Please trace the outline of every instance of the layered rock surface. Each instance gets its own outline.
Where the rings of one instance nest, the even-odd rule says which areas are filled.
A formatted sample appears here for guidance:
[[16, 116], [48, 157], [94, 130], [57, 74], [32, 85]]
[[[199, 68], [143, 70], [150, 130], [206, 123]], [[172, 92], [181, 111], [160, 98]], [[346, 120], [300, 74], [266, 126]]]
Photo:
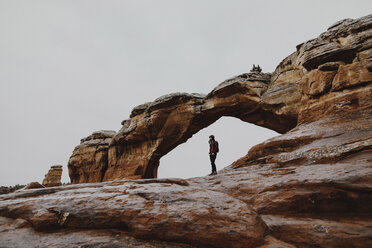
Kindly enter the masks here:
[[[121, 130], [105, 138], [91, 137], [76, 148], [69, 164], [72, 183], [97, 182], [41, 189], [32, 189], [0, 196], [0, 244], [6, 247], [20, 247], [25, 238], [33, 246], [77, 247], [82, 245], [100, 247], [255, 247], [372, 247], [372, 191], [372, 23], [372, 15], [355, 20], [348, 19], [335, 24], [317, 38], [297, 46], [297, 51], [282, 61], [273, 74], [247, 73], [223, 82], [207, 95], [177, 93], [165, 96], [134, 108], [130, 119], [123, 121]], [[145, 179], [131, 180], [122, 178], [137, 178], [156, 177], [156, 171], [160, 157], [201, 129], [211, 124], [224, 114], [284, 133], [254, 147], [244, 156], [214, 176], [188, 179]], [[104, 155], [96, 159], [100, 141], [104, 144]], [[95, 140], [88, 147], [89, 140]]]
[[101, 131], [97, 131], [85, 138], [81, 139], [81, 142], [79, 146], [75, 147], [73, 153], [68, 162], [69, 175], [72, 183], [97, 182], [102, 181], [103, 178], [108, 166], [108, 148], [109, 144], [116, 132], [108, 130], [103, 130]]
[[[70, 186], [62, 188], [53, 188], [36, 191], [26, 191], [16, 194], [9, 194], [1, 198], [0, 207], [0, 215], [9, 219], [16, 214], [19, 219], [24, 220], [38, 232], [74, 228], [85, 230], [99, 228], [111, 228], [125, 231], [132, 236], [139, 238], [179, 241], [199, 246], [230, 247], [244, 247], [248, 245], [253, 246], [262, 243], [267, 227], [253, 209], [243, 202], [226, 194], [206, 189], [196, 185], [191, 185], [183, 180], [148, 180], [146, 181], [122, 181], [88, 185], [84, 187], [78, 186]], [[37, 196], [38, 200], [33, 200], [33, 196]], [[30, 203], [25, 205], [24, 201]]]
[[53, 165], [55, 166], [51, 166], [51, 167], [47, 174], [46, 174], [44, 179], [42, 183], [43, 186], [46, 187], [60, 186], [61, 184], [62, 170], [63, 172], [62, 165]]

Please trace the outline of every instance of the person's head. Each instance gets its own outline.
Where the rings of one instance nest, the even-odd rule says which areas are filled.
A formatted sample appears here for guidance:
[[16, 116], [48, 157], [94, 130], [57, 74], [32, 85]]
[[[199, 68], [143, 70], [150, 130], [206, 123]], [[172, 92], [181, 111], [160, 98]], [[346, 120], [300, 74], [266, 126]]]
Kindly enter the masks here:
[[210, 135], [209, 138], [209, 140], [215, 140], [215, 139], [214, 135]]

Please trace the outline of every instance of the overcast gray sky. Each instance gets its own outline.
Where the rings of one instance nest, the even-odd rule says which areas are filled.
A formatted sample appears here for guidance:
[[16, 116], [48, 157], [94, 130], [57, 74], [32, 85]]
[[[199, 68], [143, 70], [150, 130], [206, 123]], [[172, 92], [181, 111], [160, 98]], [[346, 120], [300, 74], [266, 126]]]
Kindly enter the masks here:
[[[0, 139], [0, 185], [25, 184], [32, 181], [41, 182], [52, 164], [62, 164], [64, 168], [63, 181], [68, 182], [67, 162], [74, 148], [82, 138], [97, 130], [106, 129], [119, 130], [121, 121], [129, 117], [132, 107], [172, 92], [189, 92], [208, 93], [218, 84], [228, 78], [249, 71], [253, 63], [260, 64], [265, 72], [272, 72], [281, 60], [294, 51], [296, 45], [317, 36], [333, 23], [344, 18], [357, 18], [371, 13], [372, 1], [324, 1], [275, 1], [201, 0], [197, 1], [157, 0], [140, 1], [88, 0], [44, 0], [0, 0]], [[210, 172], [207, 140], [210, 133], [214, 133], [222, 148], [216, 162], [219, 170], [247, 153], [251, 146], [277, 134], [272, 131], [246, 123], [234, 118], [222, 118], [211, 126], [199, 132], [186, 143], [180, 146], [161, 159], [158, 177], [182, 177], [203, 176]]]

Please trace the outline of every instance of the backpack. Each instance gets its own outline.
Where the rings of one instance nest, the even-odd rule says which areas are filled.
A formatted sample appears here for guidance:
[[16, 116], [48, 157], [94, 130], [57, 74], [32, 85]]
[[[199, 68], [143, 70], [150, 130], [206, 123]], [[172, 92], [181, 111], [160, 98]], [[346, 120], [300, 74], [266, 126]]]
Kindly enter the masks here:
[[215, 141], [216, 154], [217, 153], [219, 152], [219, 146], [217, 141]]

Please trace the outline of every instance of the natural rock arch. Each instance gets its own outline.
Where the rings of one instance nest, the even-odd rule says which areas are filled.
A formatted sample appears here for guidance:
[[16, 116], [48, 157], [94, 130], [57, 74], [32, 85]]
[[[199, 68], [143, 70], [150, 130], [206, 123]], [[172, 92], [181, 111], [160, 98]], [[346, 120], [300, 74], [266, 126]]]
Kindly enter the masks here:
[[185, 142], [194, 134], [213, 123], [223, 116], [235, 117], [243, 121], [269, 128], [278, 132], [283, 133], [294, 127], [296, 123], [296, 116], [282, 116], [266, 108], [262, 101], [262, 97], [266, 91], [272, 75], [258, 72], [244, 74], [221, 83], [207, 95], [196, 94], [178, 93], [163, 96], [150, 103], [139, 106], [133, 109], [130, 119], [122, 122], [123, 128], [113, 137], [108, 152], [108, 167], [103, 180], [109, 180], [113, 178], [156, 178], [160, 158], [165, 155], [180, 144]]
[[[353, 106], [358, 106], [371, 99], [366, 96], [347, 95], [348, 91], [363, 86], [369, 87], [371, 80], [371, 52], [369, 39], [371, 23], [371, 15], [355, 20], [348, 20], [335, 24], [317, 38], [296, 46], [296, 51], [283, 60], [272, 74], [258, 72], [246, 73], [225, 81], [206, 95], [197, 94], [177, 93], [163, 96], [152, 102], [135, 107], [132, 112], [129, 119], [122, 122], [123, 126], [119, 132], [97, 132], [81, 141], [80, 145], [76, 147], [68, 163], [71, 183], [95, 182], [126, 178], [156, 178], [160, 158], [180, 144], [187, 141], [192, 135], [216, 121], [222, 116], [230, 116], [283, 133], [299, 126], [319, 120], [326, 116], [337, 115], [339, 110], [343, 113], [348, 110], [341, 108], [346, 102], [351, 101]], [[242, 164], [271, 161], [282, 163], [299, 160], [299, 154], [283, 154], [278, 161], [266, 156], [274, 151], [278, 153], [311, 141], [304, 139], [298, 143], [281, 144], [285, 147], [276, 147], [275, 143], [251, 150], [245, 159], [237, 161], [232, 165], [236, 167]], [[309, 153], [307, 159], [311, 159], [313, 155]]]
[[121, 129], [116, 133], [112, 131], [99, 131], [81, 140], [81, 144], [76, 147], [69, 161], [69, 172], [72, 183], [105, 181], [122, 178], [156, 178], [160, 158], [179, 145], [185, 142], [194, 134], [213, 123], [223, 116], [235, 117], [243, 121], [271, 129], [280, 133], [286, 132], [297, 125], [297, 109], [289, 104], [298, 102], [298, 96], [295, 85], [278, 86], [274, 85], [269, 87], [272, 77], [270, 73], [253, 72], [240, 75], [223, 82], [206, 95], [200, 94], [176, 93], [163, 96], [154, 101], [137, 106], [132, 111], [129, 119], [123, 121]]

